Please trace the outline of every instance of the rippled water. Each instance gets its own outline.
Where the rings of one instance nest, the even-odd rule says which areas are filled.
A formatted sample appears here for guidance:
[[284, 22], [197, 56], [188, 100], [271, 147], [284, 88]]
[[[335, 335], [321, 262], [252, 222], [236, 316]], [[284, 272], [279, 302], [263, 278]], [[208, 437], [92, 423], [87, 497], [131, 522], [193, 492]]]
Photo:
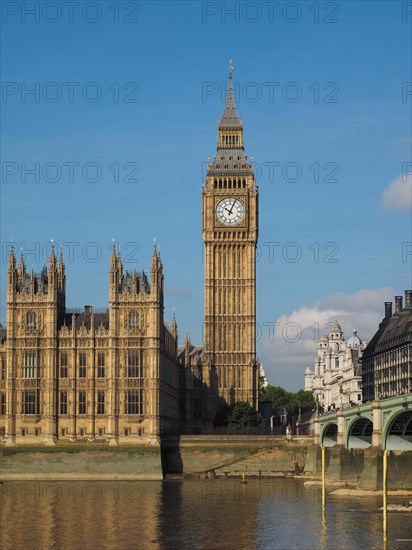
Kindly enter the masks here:
[[[187, 549], [335, 549], [348, 549], [369, 550], [382, 548], [382, 514], [379, 510], [381, 499], [377, 497], [363, 498], [356, 501], [329, 497], [325, 522], [323, 523], [319, 488], [304, 488], [301, 481], [277, 479], [250, 480], [244, 486], [237, 480], [141, 482], [6, 482], [1, 485], [0, 546], [2, 550], [39, 549]], [[411, 513], [389, 513], [388, 534], [388, 550], [412, 548]], [[403, 501], [390, 497], [390, 503]]]

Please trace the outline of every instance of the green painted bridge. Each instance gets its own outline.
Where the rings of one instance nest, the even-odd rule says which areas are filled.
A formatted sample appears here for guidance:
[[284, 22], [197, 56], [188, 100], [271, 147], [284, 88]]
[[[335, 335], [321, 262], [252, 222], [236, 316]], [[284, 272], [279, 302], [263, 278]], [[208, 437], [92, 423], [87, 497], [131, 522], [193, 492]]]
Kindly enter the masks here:
[[318, 416], [315, 420], [315, 439], [321, 446], [330, 447], [337, 445], [342, 445], [349, 449], [373, 447], [389, 450], [412, 451], [412, 393], [381, 400], [378, 399], [358, 406], [346, 408]]

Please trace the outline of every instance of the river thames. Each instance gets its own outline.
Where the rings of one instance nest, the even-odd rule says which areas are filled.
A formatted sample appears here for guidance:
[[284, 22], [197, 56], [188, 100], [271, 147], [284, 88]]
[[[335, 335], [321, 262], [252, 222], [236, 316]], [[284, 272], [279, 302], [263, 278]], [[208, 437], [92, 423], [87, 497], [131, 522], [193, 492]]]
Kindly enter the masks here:
[[[2, 550], [31, 549], [229, 549], [283, 549], [287, 550], [344, 549], [370, 550], [383, 548], [381, 497], [375, 496], [352, 499], [329, 495], [324, 521], [322, 521], [321, 493], [318, 487], [305, 488], [301, 480], [273, 479], [257, 480], [249, 479], [247, 484], [241, 484], [239, 480], [178, 481], [152, 482], [73, 482], [4, 482], [1, 486], [0, 546]], [[388, 550], [411, 548], [411, 514], [391, 512], [388, 517]], [[406, 503], [410, 497], [389, 497], [389, 503]]]

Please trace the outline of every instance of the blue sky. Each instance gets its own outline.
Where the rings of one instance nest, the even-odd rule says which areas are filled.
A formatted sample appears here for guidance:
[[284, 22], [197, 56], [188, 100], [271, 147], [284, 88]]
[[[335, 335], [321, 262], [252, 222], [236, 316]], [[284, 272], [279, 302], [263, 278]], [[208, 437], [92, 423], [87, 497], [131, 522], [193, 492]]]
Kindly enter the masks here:
[[[363, 339], [370, 339], [383, 315], [383, 302], [412, 285], [411, 189], [411, 104], [411, 21], [406, 2], [319, 2], [319, 14], [306, 2], [272, 4], [249, 2], [82, 2], [71, 12], [60, 2], [61, 16], [52, 2], [40, 2], [38, 17], [24, 12], [36, 3], [2, 2], [2, 83], [1, 278], [1, 322], [5, 322], [6, 251], [11, 240], [34, 252], [26, 254], [26, 264], [40, 270], [42, 252], [52, 238], [63, 245], [67, 268], [67, 305], [107, 306], [108, 264], [112, 237], [117, 239], [127, 268], [149, 269], [154, 235], [159, 243], [165, 269], [165, 317], [169, 320], [175, 307], [181, 339], [188, 328], [194, 343], [202, 342], [203, 278], [201, 221], [201, 190], [205, 162], [215, 153], [218, 116], [223, 109], [229, 57], [233, 59], [239, 111], [243, 116], [246, 152], [256, 164], [260, 189], [260, 226], [257, 273], [258, 352], [271, 382], [294, 390], [303, 386], [303, 369], [312, 363], [316, 349], [316, 330], [337, 317], [348, 338], [355, 327]], [[39, 169], [39, 181], [29, 174], [24, 178], [24, 167]], [[38, 97], [24, 93], [37, 85]], [[270, 327], [277, 323], [273, 339]]]

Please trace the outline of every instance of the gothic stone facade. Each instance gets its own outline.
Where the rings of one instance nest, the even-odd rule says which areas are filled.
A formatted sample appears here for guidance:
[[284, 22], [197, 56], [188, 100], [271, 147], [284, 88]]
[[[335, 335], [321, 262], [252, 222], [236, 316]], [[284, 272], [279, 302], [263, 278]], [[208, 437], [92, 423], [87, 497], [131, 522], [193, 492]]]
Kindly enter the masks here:
[[62, 257], [57, 261], [53, 250], [48, 267], [38, 275], [27, 273], [23, 258], [17, 269], [14, 253], [9, 257], [7, 301], [7, 335], [0, 331], [0, 351], [2, 362], [0, 431], [9, 443], [36, 441], [52, 442], [58, 439], [99, 439], [111, 442], [155, 439], [162, 434], [182, 429], [199, 433], [204, 426], [212, 423], [216, 413], [226, 404], [247, 400], [257, 411], [259, 367], [256, 358], [256, 249], [258, 234], [258, 191], [253, 170], [244, 151], [243, 124], [236, 110], [230, 65], [228, 95], [223, 115], [219, 121], [217, 151], [213, 162], [209, 164], [202, 191], [202, 223], [205, 259], [204, 284], [204, 346], [193, 347], [188, 338], [179, 354], [177, 347], [177, 328], [174, 320], [170, 330], [163, 321], [163, 270], [158, 251], [153, 253], [150, 283], [144, 274], [124, 273], [120, 257], [113, 251], [110, 264], [109, 309], [100, 313], [88, 307], [83, 311], [67, 312], [65, 305], [65, 270]]
[[176, 431], [178, 426], [178, 401], [179, 367], [177, 361], [177, 326], [174, 320], [169, 330], [163, 319], [163, 266], [156, 248], [153, 254], [149, 282], [144, 273], [124, 273], [121, 258], [114, 249], [110, 260], [109, 307], [105, 312], [95, 312], [90, 305], [82, 311], [66, 311], [65, 268], [62, 256], [57, 260], [53, 249], [47, 267], [39, 274], [27, 273], [23, 257], [17, 267], [13, 250], [9, 256], [7, 290], [7, 332], [2, 329], [0, 346], [1, 364], [1, 399], [0, 432], [7, 444], [22, 443], [53, 443], [57, 440], [99, 440], [111, 443], [156, 441], [162, 433]]
[[219, 122], [217, 150], [213, 162], [209, 164], [202, 192], [203, 201], [202, 208], [204, 251], [204, 348], [203, 355], [205, 382], [209, 390], [206, 415], [207, 420], [211, 421], [218, 410], [225, 404], [231, 405], [238, 401], [247, 401], [257, 410], [258, 398], [258, 366], [256, 358], [256, 248], [258, 236], [258, 191], [252, 166], [245, 155], [242, 120], [237, 113], [232, 82], [232, 67], [230, 67], [228, 94], [224, 112]]

